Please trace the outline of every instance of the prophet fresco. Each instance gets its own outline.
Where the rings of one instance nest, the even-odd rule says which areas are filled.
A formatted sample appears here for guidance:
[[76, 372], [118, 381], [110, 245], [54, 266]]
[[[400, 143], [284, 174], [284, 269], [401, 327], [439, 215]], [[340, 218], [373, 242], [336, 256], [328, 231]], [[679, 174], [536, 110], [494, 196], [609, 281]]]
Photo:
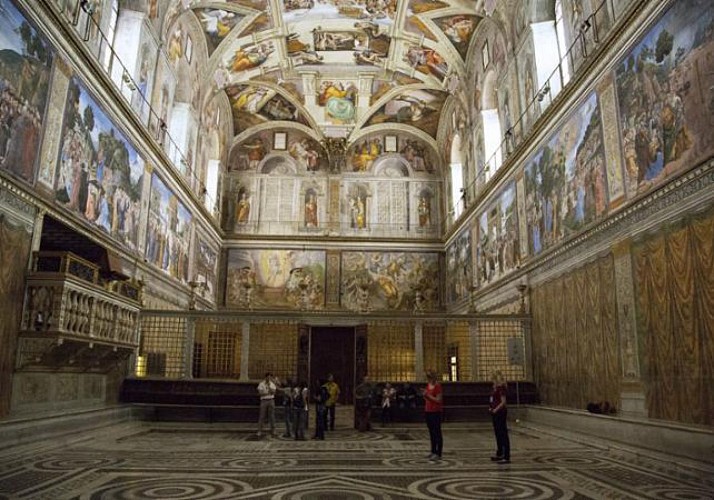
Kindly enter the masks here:
[[341, 288], [342, 306], [347, 309], [363, 311], [368, 310], [432, 310], [439, 307], [439, 272], [438, 255], [433, 253], [387, 252], [342, 252], [342, 271]]
[[505, 274], [515, 269], [519, 262], [518, 228], [517, 219], [515, 182], [511, 181], [495, 198], [478, 218], [478, 241], [476, 250], [478, 275], [478, 280], [481, 285], [497, 280]]
[[75, 76], [70, 81], [64, 119], [55, 188], [55, 198], [57, 202], [103, 230], [130, 248], [135, 249], [137, 244], [144, 161], [134, 147], [114, 125]]
[[326, 118], [335, 122], [340, 123], [350, 122], [354, 120], [355, 112], [356, 97], [358, 91], [356, 86], [350, 82], [345, 83], [337, 81], [323, 81], [317, 95], [317, 104], [325, 109]]
[[437, 130], [440, 112], [446, 98], [446, 94], [437, 91], [413, 90], [389, 101], [371, 116], [366, 125], [374, 125], [389, 122], [401, 123], [415, 126], [435, 138]]
[[45, 113], [51, 69], [54, 55], [47, 41], [9, 0], [0, 0], [0, 73], [0, 167], [7, 170], [28, 182], [33, 181]]
[[233, 52], [233, 54], [226, 62], [226, 68], [233, 73], [237, 73], [253, 69], [258, 67], [265, 63], [270, 55], [275, 51], [272, 42], [263, 43], [239, 48]]
[[311, 251], [260, 249], [252, 250], [229, 250], [227, 261], [226, 306], [265, 308], [318, 309], [324, 307], [325, 297], [324, 287], [325, 279], [325, 251]]
[[223, 40], [239, 22], [245, 18], [244, 15], [234, 12], [219, 9], [205, 8], [200, 8], [193, 11], [205, 31], [209, 58]]
[[237, 135], [255, 125], [265, 123], [271, 120], [279, 120], [294, 121], [305, 124], [305, 120], [295, 105], [286, 98], [272, 89], [258, 85], [233, 85], [225, 89], [231, 105], [234, 123], [234, 130]]
[[703, 75], [714, 75], [714, 13], [709, 2], [698, 0], [686, 0], [673, 3], [672, 7], [622, 61], [616, 71], [616, 80], [625, 164], [625, 174], [628, 197], [646, 191], [683, 168], [710, 156], [714, 147], [714, 137], [711, 131], [714, 124], [714, 86], [702, 82]]
[[172, 277], [186, 283], [188, 278], [189, 244], [192, 218], [190, 213], [183, 203], [179, 201], [174, 192], [170, 190], [157, 174], [153, 172], [151, 180], [151, 185], [146, 246], [145, 256], [148, 261]]
[[604, 215], [607, 207], [607, 188], [600, 112], [597, 95], [593, 92], [577, 110], [525, 166], [526, 206], [529, 248], [532, 255], [536, 255]]
[[434, 20], [440, 28], [449, 39], [464, 60], [467, 54], [468, 49], [471, 38], [480, 20], [479, 16], [461, 14], [437, 19]]
[[436, 50], [424, 47], [410, 46], [407, 50], [403, 60], [418, 71], [426, 75], [431, 75], [435, 77], [442, 82], [448, 72], [449, 68], [445, 58], [439, 54]]

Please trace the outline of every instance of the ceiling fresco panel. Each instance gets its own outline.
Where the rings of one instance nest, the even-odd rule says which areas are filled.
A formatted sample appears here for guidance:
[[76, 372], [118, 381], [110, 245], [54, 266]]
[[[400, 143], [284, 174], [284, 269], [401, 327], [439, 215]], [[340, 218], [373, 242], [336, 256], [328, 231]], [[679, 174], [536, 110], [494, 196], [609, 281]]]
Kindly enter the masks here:
[[366, 125], [374, 125], [384, 123], [400, 123], [413, 126], [436, 138], [436, 135], [441, 109], [446, 99], [447, 94], [439, 91], [421, 90], [411, 90], [389, 101], [370, 117]]

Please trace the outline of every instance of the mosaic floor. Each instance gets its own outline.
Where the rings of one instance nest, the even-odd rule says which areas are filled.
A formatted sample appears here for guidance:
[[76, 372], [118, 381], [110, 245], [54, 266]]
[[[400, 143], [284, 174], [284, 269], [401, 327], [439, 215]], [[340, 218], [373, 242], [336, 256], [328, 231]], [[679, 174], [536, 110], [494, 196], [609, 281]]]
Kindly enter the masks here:
[[425, 427], [377, 428], [371, 433], [358, 433], [346, 427], [329, 433], [325, 441], [295, 441], [279, 437], [259, 439], [249, 427], [234, 425], [131, 422], [49, 443], [0, 450], [0, 499], [228, 499], [309, 500], [429, 499], [468, 500], [506, 498], [535, 499], [714, 499], [714, 465], [675, 460], [578, 439], [558, 437], [554, 432], [515, 424], [511, 428], [512, 464], [497, 465], [489, 460], [493, 450], [492, 430], [484, 425], [444, 425], [445, 443], [443, 461], [428, 461], [429, 443]]

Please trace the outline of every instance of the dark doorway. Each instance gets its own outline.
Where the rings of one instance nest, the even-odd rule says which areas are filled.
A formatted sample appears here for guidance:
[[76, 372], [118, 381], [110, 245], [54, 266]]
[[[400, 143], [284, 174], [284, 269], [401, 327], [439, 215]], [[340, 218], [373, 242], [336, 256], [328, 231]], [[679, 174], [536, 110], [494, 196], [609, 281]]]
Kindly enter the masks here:
[[353, 400], [354, 380], [354, 363], [355, 333], [353, 327], [311, 327], [310, 352], [310, 386], [313, 391], [318, 378], [326, 378], [328, 374], [332, 373], [341, 390], [339, 404], [352, 404]]

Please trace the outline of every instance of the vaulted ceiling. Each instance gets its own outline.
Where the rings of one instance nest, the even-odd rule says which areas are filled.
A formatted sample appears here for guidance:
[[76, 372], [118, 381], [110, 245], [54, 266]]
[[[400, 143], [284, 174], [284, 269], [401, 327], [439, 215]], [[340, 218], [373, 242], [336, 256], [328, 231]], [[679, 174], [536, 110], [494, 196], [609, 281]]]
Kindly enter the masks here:
[[185, 8], [179, 5], [165, 25], [166, 48], [169, 58], [179, 58], [187, 49], [183, 37], [200, 31], [203, 41], [193, 40], [191, 50], [196, 53], [204, 42], [207, 57], [200, 85], [205, 93], [225, 92], [233, 112], [234, 136], [248, 137], [256, 127], [268, 123], [282, 122], [286, 126], [302, 125], [316, 137], [354, 137], [371, 125], [395, 123], [414, 128], [418, 135], [435, 139], [442, 108], [457, 81], [466, 78], [466, 56], [475, 31], [483, 17], [475, 13], [483, 10], [480, 0], [235, 0], [228, 2], [196, 2]]

